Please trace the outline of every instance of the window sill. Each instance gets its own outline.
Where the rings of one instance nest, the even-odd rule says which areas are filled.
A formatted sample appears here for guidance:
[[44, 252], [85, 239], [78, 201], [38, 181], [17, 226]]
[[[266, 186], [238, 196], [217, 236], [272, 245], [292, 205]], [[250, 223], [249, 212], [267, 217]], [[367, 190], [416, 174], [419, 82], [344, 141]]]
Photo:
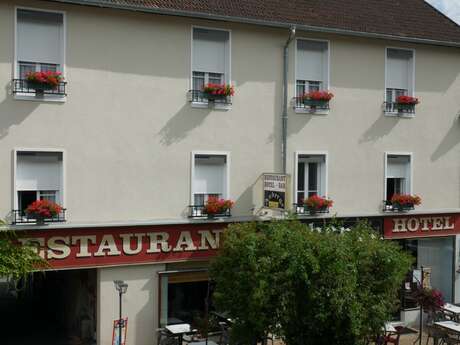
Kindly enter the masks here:
[[294, 110], [296, 114], [300, 114], [317, 115], [328, 115], [330, 111], [329, 109], [312, 110], [303, 108], [295, 108]]
[[66, 101], [67, 96], [63, 96], [55, 95], [57, 96], [51, 95], [46, 95], [42, 97], [37, 97], [34, 95], [27, 94], [23, 93], [17, 93], [13, 95], [14, 100], [27, 101], [42, 102], [46, 103], [50, 102], [51, 103], [65, 103]]
[[384, 111], [384, 115], [390, 117], [410, 118], [414, 118], [415, 117], [415, 113], [406, 113], [394, 112]]
[[194, 108], [203, 109], [207, 109], [224, 110], [226, 111], [231, 109], [231, 104], [216, 104], [212, 105], [207, 102], [191, 102], [191, 107]]

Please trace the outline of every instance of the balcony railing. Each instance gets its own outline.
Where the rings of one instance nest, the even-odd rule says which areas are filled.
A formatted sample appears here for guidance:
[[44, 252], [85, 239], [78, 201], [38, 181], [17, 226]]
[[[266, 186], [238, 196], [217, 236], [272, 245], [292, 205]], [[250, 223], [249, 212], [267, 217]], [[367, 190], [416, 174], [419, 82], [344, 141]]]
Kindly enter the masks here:
[[329, 208], [327, 207], [321, 209], [313, 210], [312, 210], [305, 205], [304, 204], [300, 204], [294, 203], [293, 206], [293, 213], [300, 216], [301, 215], [307, 215], [311, 216], [315, 215], [319, 213], [320, 214], [329, 213]]
[[415, 114], [415, 104], [403, 104], [395, 102], [384, 102], [384, 109], [386, 113], [392, 113], [400, 115], [406, 115], [406, 114], [410, 115]]
[[66, 96], [66, 82], [60, 82], [56, 87], [52, 88], [38, 88], [32, 84], [31, 84], [25, 79], [12, 79], [12, 90], [13, 94], [21, 94], [34, 95], [38, 97], [42, 97], [48, 95], [58, 96], [62, 97]]
[[56, 216], [52, 217], [39, 218], [28, 215], [22, 210], [12, 210], [11, 215], [11, 224], [15, 225], [16, 224], [41, 224], [50, 223], [65, 222], [66, 220], [65, 214], [67, 209], [62, 209], [60, 213]]
[[190, 102], [195, 103], [208, 103], [210, 106], [211, 104], [218, 105], [223, 105], [227, 106], [232, 104], [232, 98], [231, 96], [219, 95], [211, 95], [202, 91], [203, 90], [190, 90], [189, 93], [189, 98]]
[[195, 206], [197, 205], [193, 205], [189, 206], [189, 218], [207, 219], [220, 218], [231, 217], [231, 210], [229, 209], [221, 213], [213, 214], [207, 214], [205, 210], [205, 206], [203, 205]]
[[294, 97], [293, 100], [293, 105], [295, 110], [302, 110], [314, 113], [314, 112], [321, 111], [327, 111], [330, 109], [329, 106], [329, 101], [314, 100], [310, 99], [306, 99], [302, 97]]
[[403, 212], [413, 210], [415, 209], [414, 205], [399, 205], [393, 204], [391, 201], [385, 200], [383, 202], [383, 212]]

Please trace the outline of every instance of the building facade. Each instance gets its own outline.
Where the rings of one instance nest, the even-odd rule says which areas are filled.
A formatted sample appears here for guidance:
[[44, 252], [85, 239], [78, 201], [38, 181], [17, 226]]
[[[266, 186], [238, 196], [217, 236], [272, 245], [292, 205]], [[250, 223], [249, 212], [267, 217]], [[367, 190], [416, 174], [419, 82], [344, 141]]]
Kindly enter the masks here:
[[[460, 28], [420, 0], [412, 0], [393, 6], [415, 6], [406, 24], [391, 21], [396, 13], [378, 14], [378, 2], [373, 0], [357, 23], [316, 22], [314, 16], [270, 17], [270, 3], [257, 8], [255, 1], [245, 2], [246, 12], [226, 6], [215, 8], [205, 1], [202, 8], [187, 8], [185, 3], [151, 5], [147, 2], [6, 0], [0, 4], [0, 80], [4, 87], [0, 97], [0, 191], [0, 214], [27, 238], [38, 244], [40, 251], [65, 278], [72, 296], [88, 290], [79, 306], [71, 304], [80, 322], [63, 327], [80, 338], [97, 339], [97, 344], [108, 344], [112, 340], [113, 322], [118, 316], [118, 296], [112, 280], [122, 279], [130, 284], [123, 304], [129, 321], [128, 343], [141, 345], [155, 342], [154, 330], [173, 318], [189, 321], [180, 295], [207, 285], [206, 267], [218, 248], [219, 235], [228, 223], [267, 218], [260, 181], [263, 173], [288, 174], [286, 209], [297, 212], [302, 220], [313, 223], [333, 217], [348, 220], [367, 218], [375, 222], [385, 237], [398, 240], [415, 255], [418, 264], [431, 268], [433, 285], [441, 289], [450, 302], [460, 302], [459, 254], [460, 212], [460, 49]], [[65, 209], [55, 221], [38, 224], [24, 216], [23, 210], [37, 199], [53, 200]], [[236, 202], [230, 217], [206, 218], [202, 206], [213, 195]], [[64, 78], [54, 89], [36, 91], [26, 79], [29, 72], [61, 72]], [[329, 213], [310, 217], [299, 204], [313, 194], [330, 197], [335, 202]], [[399, 213], [388, 202], [393, 194], [418, 194], [423, 201], [415, 210]], [[203, 95], [203, 86], [209, 83], [234, 85], [234, 95], [211, 100]], [[303, 94], [323, 90], [333, 92], [333, 97], [326, 105], [304, 100]], [[398, 109], [397, 101], [400, 96], [417, 97], [420, 104]], [[346, 8], [330, 7], [330, 11], [345, 11], [345, 17], [359, 14], [352, 4]], [[295, 14], [304, 8], [294, 1]], [[286, 126], [283, 132], [282, 113], [286, 113]], [[284, 83], [285, 62], [287, 67], [286, 89]], [[410, 321], [410, 311], [401, 314]], [[429, 31], [421, 22], [432, 24]]]

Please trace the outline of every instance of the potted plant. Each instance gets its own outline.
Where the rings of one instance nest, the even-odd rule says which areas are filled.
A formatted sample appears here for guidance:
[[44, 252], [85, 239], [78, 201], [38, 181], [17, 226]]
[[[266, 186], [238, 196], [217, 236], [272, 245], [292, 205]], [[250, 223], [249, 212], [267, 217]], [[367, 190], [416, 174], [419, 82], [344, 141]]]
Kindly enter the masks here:
[[221, 84], [209, 83], [204, 85], [203, 90], [203, 97], [207, 99], [208, 99], [208, 101], [212, 102], [216, 100], [225, 99], [226, 97], [233, 96], [234, 94], [234, 88], [232, 85], [226, 84]]
[[45, 90], [53, 90], [58, 87], [60, 82], [64, 79], [61, 73], [57, 72], [48, 71], [46, 72], [30, 72], [26, 74], [27, 87], [35, 90], [37, 96], [43, 96]]
[[421, 203], [421, 199], [420, 197], [416, 195], [402, 194], [394, 194], [391, 198], [390, 202], [393, 208], [399, 211], [409, 210], [413, 209], [415, 205], [420, 205]]
[[234, 203], [232, 200], [221, 199], [217, 197], [209, 197], [207, 201], [204, 206], [204, 214], [205, 214], [210, 218], [214, 218], [214, 216], [225, 213], [233, 207]]
[[396, 99], [396, 107], [398, 111], [403, 112], [412, 111], [419, 102], [418, 98], [417, 98], [410, 96], [398, 96]]
[[303, 95], [301, 97], [304, 104], [305, 105], [309, 106], [314, 109], [317, 107], [322, 108], [327, 108], [329, 101], [335, 96], [330, 92], [325, 90], [322, 90], [318, 91], [314, 91], [306, 93]]
[[327, 212], [329, 208], [333, 206], [333, 201], [329, 199], [316, 195], [312, 195], [304, 201], [304, 205], [311, 215], [314, 215], [319, 212]]
[[444, 301], [442, 293], [436, 289], [424, 288], [420, 287], [414, 291], [414, 297], [418, 304], [422, 307], [425, 312], [434, 312], [440, 309], [444, 306]]
[[35, 219], [38, 223], [42, 224], [46, 218], [53, 218], [58, 216], [62, 210], [62, 207], [56, 203], [48, 200], [37, 200], [28, 206], [25, 211], [26, 216], [31, 219]]

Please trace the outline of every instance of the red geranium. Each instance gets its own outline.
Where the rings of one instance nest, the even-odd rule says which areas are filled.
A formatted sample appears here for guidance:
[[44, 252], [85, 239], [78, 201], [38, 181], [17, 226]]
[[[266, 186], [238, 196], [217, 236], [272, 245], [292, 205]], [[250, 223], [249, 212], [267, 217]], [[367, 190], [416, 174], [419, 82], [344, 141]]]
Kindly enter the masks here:
[[406, 96], [402, 95], [404, 96], [398, 96], [396, 99], [396, 103], [400, 104], [415, 105], [419, 103], [419, 102], [418, 98], [410, 96]]
[[38, 200], [30, 204], [24, 212], [29, 216], [44, 218], [49, 218], [58, 216], [62, 210], [61, 206], [51, 201], [47, 200]]
[[419, 287], [414, 293], [414, 296], [418, 303], [418, 304], [422, 306], [425, 311], [435, 311], [441, 309], [444, 305], [444, 299], [442, 294], [438, 289], [423, 288]]
[[312, 195], [304, 201], [304, 203], [307, 207], [311, 209], [316, 210], [326, 209], [332, 207], [333, 203], [333, 201], [329, 199], [321, 197], [317, 195]]
[[30, 72], [26, 74], [26, 77], [27, 81], [34, 83], [46, 85], [52, 87], [57, 87], [59, 84], [64, 78], [63, 79], [61, 72], [56, 72], [49, 71], [45, 72]]
[[234, 203], [232, 200], [220, 199], [217, 197], [209, 197], [204, 207], [204, 212], [211, 215], [216, 214], [220, 214], [225, 212], [233, 207]]
[[331, 100], [334, 96], [331, 92], [323, 90], [319, 91], [314, 91], [306, 93], [301, 97], [304, 99], [308, 99], [318, 101], [327, 101]]
[[204, 85], [203, 90], [204, 93], [212, 95], [229, 96], [233, 96], [234, 94], [234, 88], [232, 85], [226, 84], [221, 84], [209, 83]]
[[402, 206], [407, 206], [420, 205], [421, 203], [421, 199], [420, 197], [416, 195], [402, 194], [394, 194], [391, 198], [391, 202], [392, 204], [396, 204]]

